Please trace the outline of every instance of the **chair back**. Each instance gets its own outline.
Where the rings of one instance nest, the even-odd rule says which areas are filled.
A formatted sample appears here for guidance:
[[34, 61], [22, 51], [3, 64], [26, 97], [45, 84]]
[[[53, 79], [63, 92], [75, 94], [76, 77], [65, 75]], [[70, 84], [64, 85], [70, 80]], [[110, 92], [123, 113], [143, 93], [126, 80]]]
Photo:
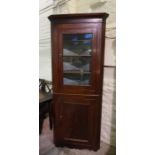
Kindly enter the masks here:
[[52, 85], [52, 82], [47, 81], [44, 79], [39, 79], [39, 91], [41, 91], [47, 93], [51, 93], [52, 87], [50, 89], [49, 85], [53, 86]]

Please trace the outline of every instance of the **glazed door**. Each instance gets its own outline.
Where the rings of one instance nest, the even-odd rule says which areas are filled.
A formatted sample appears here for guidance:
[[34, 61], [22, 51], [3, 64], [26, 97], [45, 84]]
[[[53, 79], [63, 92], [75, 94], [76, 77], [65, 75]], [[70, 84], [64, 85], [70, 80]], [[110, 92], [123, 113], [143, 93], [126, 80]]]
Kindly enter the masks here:
[[68, 33], [64, 34], [63, 35], [63, 78], [63, 85], [68, 86], [87, 86], [91, 85], [92, 80], [91, 77], [91, 71], [92, 53], [93, 35], [93, 33]]
[[[101, 56], [100, 52], [101, 47], [99, 39], [101, 39], [101, 35], [99, 31], [101, 26], [100, 23], [94, 24], [90, 24], [86, 23], [88, 24], [64, 24], [58, 25], [56, 30], [55, 32], [55, 36], [57, 36], [55, 40], [57, 44], [57, 50], [55, 47], [54, 52], [55, 52], [53, 61], [55, 62], [53, 67], [55, 74], [57, 74], [55, 81], [56, 81], [55, 92], [60, 93], [84, 93], [88, 94], [93, 93], [97, 93], [99, 85], [101, 72], [100, 68], [101, 62]], [[58, 64], [57, 66], [55, 65]]]
[[58, 144], [63, 146], [64, 145], [73, 146], [71, 147], [77, 146], [82, 147], [86, 146], [91, 148], [93, 146], [97, 145], [97, 140], [99, 135], [97, 135], [97, 131], [99, 128], [100, 123], [99, 125], [100, 120], [97, 120], [101, 117], [99, 117], [100, 113], [99, 114], [100, 109], [99, 105], [99, 101], [97, 97], [85, 97], [79, 96], [68, 95], [64, 96], [58, 96], [54, 98], [56, 98], [55, 105], [56, 117], [55, 115], [56, 120], [56, 124], [55, 125], [56, 129], [55, 140], [56, 138]]

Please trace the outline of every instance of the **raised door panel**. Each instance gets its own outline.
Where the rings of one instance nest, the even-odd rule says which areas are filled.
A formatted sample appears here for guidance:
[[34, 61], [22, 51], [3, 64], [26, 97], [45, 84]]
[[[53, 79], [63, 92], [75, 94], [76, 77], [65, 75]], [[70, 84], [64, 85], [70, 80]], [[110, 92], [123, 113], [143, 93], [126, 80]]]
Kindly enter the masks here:
[[100, 114], [99, 113], [99, 108], [100, 106], [98, 98], [93, 98], [77, 96], [71, 96], [67, 95], [69, 96], [59, 96], [57, 101], [56, 104], [58, 110], [57, 111], [57, 119], [56, 117], [57, 123], [57, 134], [55, 138], [57, 139], [58, 136], [58, 142], [56, 143], [63, 145], [67, 145], [71, 147], [75, 147], [75, 146], [80, 148], [84, 147], [91, 148], [96, 145], [97, 145], [98, 137], [99, 139], [97, 132], [98, 134], [99, 124], [100, 120], [98, 120]]
[[53, 53], [53, 71], [55, 76], [53, 77], [54, 85], [54, 92], [59, 93], [64, 93], [62, 92], [69, 93], [79, 94], [81, 93], [92, 94], [96, 93], [97, 94], [101, 92], [101, 88], [100, 86], [102, 82], [101, 76], [102, 74], [102, 69], [101, 65], [103, 58], [101, 53], [102, 31], [101, 26], [103, 25], [100, 23], [92, 24], [63, 24], [55, 26], [53, 36], [54, 40], [53, 42], [54, 46]]

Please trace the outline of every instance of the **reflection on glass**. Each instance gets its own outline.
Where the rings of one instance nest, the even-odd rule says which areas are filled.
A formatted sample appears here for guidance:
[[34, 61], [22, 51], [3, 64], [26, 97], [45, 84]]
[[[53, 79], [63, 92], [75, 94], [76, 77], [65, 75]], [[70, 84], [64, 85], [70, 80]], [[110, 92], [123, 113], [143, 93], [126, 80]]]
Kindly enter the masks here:
[[73, 73], [64, 73], [64, 84], [69, 85], [88, 85], [89, 84], [89, 80], [90, 76], [89, 74], [85, 74]]
[[83, 69], [85, 71], [90, 71], [90, 65], [91, 57], [64, 57], [63, 60], [63, 67], [64, 71], [71, 70], [78, 70]]
[[87, 34], [64, 34], [64, 38], [63, 59], [64, 80], [64, 84], [67, 85], [89, 85], [90, 81], [90, 69], [92, 50], [92, 41], [93, 35], [89, 33]]

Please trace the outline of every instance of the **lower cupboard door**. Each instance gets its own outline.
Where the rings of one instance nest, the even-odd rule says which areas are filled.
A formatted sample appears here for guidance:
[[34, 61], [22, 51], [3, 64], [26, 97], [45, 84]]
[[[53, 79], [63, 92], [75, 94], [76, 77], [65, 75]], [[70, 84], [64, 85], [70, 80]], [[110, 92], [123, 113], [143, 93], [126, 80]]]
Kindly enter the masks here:
[[68, 146], [78, 148], [90, 148], [90, 149], [96, 146], [97, 147], [99, 139], [100, 126], [99, 122], [100, 114], [99, 104], [96, 99], [92, 99], [75, 97], [63, 97], [57, 104], [59, 110], [58, 119], [58, 124], [59, 132], [56, 134], [59, 134], [61, 141], [62, 144]]

